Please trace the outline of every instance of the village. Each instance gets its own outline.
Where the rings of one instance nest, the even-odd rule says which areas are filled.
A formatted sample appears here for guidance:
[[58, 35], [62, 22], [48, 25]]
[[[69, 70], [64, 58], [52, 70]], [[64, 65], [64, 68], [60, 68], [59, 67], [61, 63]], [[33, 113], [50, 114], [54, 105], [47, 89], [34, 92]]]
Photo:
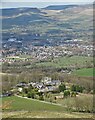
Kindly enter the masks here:
[[30, 83], [22, 82], [18, 83], [17, 85], [11, 88], [11, 90], [7, 91], [3, 94], [2, 93], [2, 97], [6, 97], [15, 96], [28, 98], [35, 99], [43, 101], [52, 102], [50, 103], [55, 103], [58, 101], [56, 100], [63, 99], [64, 99], [68, 97], [76, 97], [81, 94], [82, 94], [85, 88], [81, 86], [72, 84], [73, 85], [70, 85], [60, 81], [61, 80], [53, 80], [49, 77], [44, 77], [41, 81], [37, 82], [28, 82]]
[[24, 83], [20, 83], [15, 86], [19, 88], [19, 90], [18, 88], [19, 92], [22, 92], [23, 88], [22, 90], [22, 87], [26, 87], [27, 88], [29, 86], [31, 86], [38, 89], [38, 92], [43, 92], [41, 93], [50, 92], [58, 91], [58, 88], [60, 84], [61, 86], [61, 82], [58, 80], [50, 80], [52, 79], [48, 77], [44, 77], [42, 81], [41, 79], [41, 82], [31, 82], [27, 84]]
[[[93, 54], [93, 45], [92, 43], [88, 44], [90, 43], [83, 44], [82, 40], [76, 40], [78, 39], [72, 40], [68, 40], [64, 42], [65, 43], [60, 45], [54, 46], [38, 46], [28, 45], [24, 46], [20, 40], [20, 42], [18, 41], [17, 43], [17, 40], [15, 45], [14, 39], [16, 40], [14, 37], [13, 41], [11, 40], [7, 43], [3, 44], [3, 46], [1, 50], [2, 58], [1, 57], [0, 62], [4, 63], [7, 62], [11, 64], [11, 63], [18, 62], [23, 62], [30, 61], [32, 62], [34, 60], [39, 61], [43, 61], [48, 59], [61, 57], [66, 56], [72, 56], [76, 55], [81, 56], [91, 56], [92, 58]], [[20, 49], [19, 47], [20, 45]]]

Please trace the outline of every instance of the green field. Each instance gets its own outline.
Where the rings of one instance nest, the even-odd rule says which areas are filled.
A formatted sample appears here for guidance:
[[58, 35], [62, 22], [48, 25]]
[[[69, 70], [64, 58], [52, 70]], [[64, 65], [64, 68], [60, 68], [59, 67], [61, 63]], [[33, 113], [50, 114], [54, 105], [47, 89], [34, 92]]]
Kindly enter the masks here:
[[31, 111], [62, 111], [65, 109], [63, 107], [56, 105], [52, 105], [52, 102], [51, 104], [43, 103], [39, 101], [35, 101], [31, 99], [28, 99], [28, 100], [24, 98], [21, 98], [14, 96], [10, 97], [7, 97], [3, 98], [3, 106], [4, 104], [7, 105], [5, 104], [10, 103], [8, 107], [8, 108], [7, 110], [5, 106], [4, 110], [7, 111], [5, 110], [10, 111], [22, 111], [20, 110], [24, 111], [22, 110]]
[[75, 66], [80, 67], [87, 66], [87, 65], [92, 63], [93, 59], [92, 57], [78, 56], [74, 56], [70, 57], [64, 56], [65, 57], [55, 58], [54, 59], [54, 60], [50, 62], [44, 62], [36, 63], [37, 66], [43, 66], [48, 67], [49, 66], [58, 68], [65, 67], [70, 67]]
[[83, 114], [85, 113], [72, 112], [66, 111], [63, 107], [56, 105], [52, 105], [52, 102], [51, 104], [45, 103], [43, 103], [39, 101], [31, 100], [23, 98], [19, 98], [19, 97], [14, 96], [12, 97], [7, 97], [3, 98], [2, 107], [3, 105], [3, 115], [2, 113], [3, 118], [87, 118], [85, 117], [90, 118], [92, 117], [92, 114], [88, 113], [87, 113]]
[[95, 69], [94, 67], [94, 69], [92, 68], [85, 68], [81, 69], [74, 71], [74, 74], [80, 76], [87, 76], [88, 77], [95, 76], [95, 71], [94, 73]]

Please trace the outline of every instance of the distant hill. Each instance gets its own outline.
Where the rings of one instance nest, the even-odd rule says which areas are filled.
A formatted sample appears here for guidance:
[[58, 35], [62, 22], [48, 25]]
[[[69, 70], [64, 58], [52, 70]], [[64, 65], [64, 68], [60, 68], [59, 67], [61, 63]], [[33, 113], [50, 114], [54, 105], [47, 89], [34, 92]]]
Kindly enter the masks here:
[[69, 8], [78, 7], [78, 5], [53, 5], [49, 6], [42, 9], [51, 10], [63, 10]]
[[2, 12], [2, 16], [0, 16], [0, 19], [2, 19], [3, 38], [4, 41], [8, 40], [11, 36], [16, 37], [21, 40], [23, 41], [27, 40], [28, 41], [32, 40], [34, 44], [41, 44], [39, 45], [46, 44], [53, 45], [58, 44], [64, 42], [64, 40], [81, 39], [85, 40], [89, 40], [92, 38], [93, 30], [93, 6], [89, 5], [54, 5], [43, 8], [21, 8], [17, 8], [3, 9]]
[[37, 8], [7, 8], [9, 9], [4, 9], [2, 10], [2, 14], [3, 16], [7, 16], [18, 15], [20, 12], [20, 14], [25, 13], [32, 12], [37, 13], [41, 13], [41, 11]]

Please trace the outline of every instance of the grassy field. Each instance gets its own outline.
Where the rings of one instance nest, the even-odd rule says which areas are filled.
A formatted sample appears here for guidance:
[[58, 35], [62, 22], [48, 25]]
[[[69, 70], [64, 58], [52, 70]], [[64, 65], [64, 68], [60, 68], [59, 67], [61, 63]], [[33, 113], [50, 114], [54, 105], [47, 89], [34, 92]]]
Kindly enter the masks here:
[[60, 106], [44, 103], [38, 101], [30, 100], [24, 98], [20, 98], [15, 96], [11, 97], [7, 97], [3, 98], [3, 115], [2, 113], [3, 118], [91, 118], [92, 116], [93, 115], [89, 113], [85, 113], [71, 112], [64, 110], [64, 108]]
[[78, 70], [74, 71], [74, 74], [80, 76], [89, 76], [87, 77], [95, 76], [95, 71], [94, 73], [95, 69], [94, 67], [94, 69], [92, 68], [85, 68]]
[[3, 108], [5, 112], [6, 110], [9, 111], [22, 111], [20, 110], [24, 111], [22, 110], [31, 111], [38, 111], [36, 110], [41, 111], [62, 111], [65, 109], [63, 107], [55, 105], [44, 103], [37, 101], [31, 100], [33, 99], [29, 100], [25, 99], [26, 98], [21, 98], [14, 96], [12, 97], [7, 97], [3, 98], [3, 106], [4, 104]]
[[54, 58], [54, 60], [50, 62], [44, 62], [38, 63], [35, 65], [40, 66], [44, 66], [48, 67], [49, 66], [59, 68], [64, 67], [77, 66], [81, 67], [86, 66], [87, 66], [89, 63], [90, 65], [93, 60], [93, 58], [91, 57], [77, 56], [74, 56], [70, 57], [66, 57]]

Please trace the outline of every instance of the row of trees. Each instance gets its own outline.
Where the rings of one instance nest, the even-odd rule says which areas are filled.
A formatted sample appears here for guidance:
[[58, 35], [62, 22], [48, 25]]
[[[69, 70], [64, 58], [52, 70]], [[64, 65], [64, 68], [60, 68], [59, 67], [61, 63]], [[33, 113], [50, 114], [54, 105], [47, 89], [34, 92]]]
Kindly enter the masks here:
[[61, 84], [59, 87], [59, 91], [64, 93], [64, 97], [69, 97], [67, 96], [75, 97], [78, 93], [78, 92], [82, 93], [85, 88], [81, 86], [77, 85], [73, 85], [68, 89], [67, 89], [65, 84]]
[[84, 89], [84, 87], [77, 85], [72, 85], [71, 87], [71, 91], [80, 92], [82, 93]]
[[[85, 88], [81, 86], [77, 85], [72, 85], [70, 89], [71, 91], [76, 92], [81, 92], [82, 93]], [[66, 85], [65, 84], [61, 84], [59, 87], [59, 91], [62, 92], [64, 92], [66, 89]]]

